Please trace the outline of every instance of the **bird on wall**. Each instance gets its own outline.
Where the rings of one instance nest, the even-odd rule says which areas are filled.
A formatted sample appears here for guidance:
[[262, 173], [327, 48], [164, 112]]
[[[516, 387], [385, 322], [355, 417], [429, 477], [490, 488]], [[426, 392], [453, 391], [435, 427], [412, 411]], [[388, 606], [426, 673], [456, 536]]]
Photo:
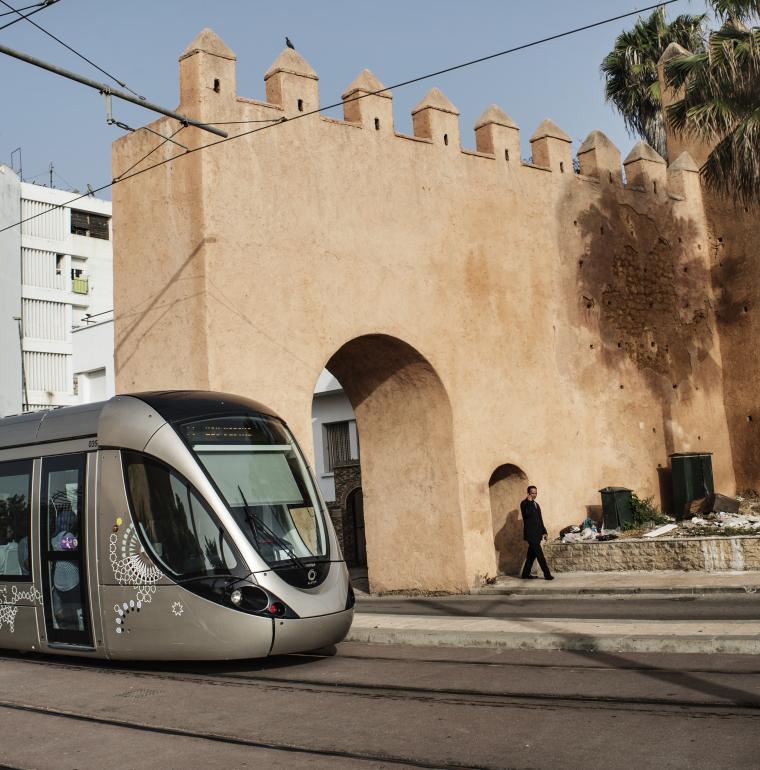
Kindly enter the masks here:
[[285, 39], [286, 46], [291, 49], [295, 50], [295, 47], [291, 40], [286, 36]]

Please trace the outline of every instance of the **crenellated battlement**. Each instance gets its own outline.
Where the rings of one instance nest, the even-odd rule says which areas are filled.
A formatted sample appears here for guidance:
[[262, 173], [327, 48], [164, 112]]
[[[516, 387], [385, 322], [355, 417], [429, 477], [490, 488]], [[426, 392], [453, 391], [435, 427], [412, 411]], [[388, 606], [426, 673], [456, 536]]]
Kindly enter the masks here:
[[306, 59], [294, 49], [285, 48], [264, 75], [266, 102], [239, 96], [236, 90], [236, 56], [212, 30], [205, 28], [188, 46], [180, 58], [180, 109], [195, 118], [209, 122], [239, 123], [230, 133], [243, 133], [250, 128], [244, 121], [289, 120], [302, 116], [336, 126], [344, 125], [365, 130], [369, 134], [389, 141], [412, 139], [441, 148], [449, 157], [458, 153], [464, 157], [476, 155], [504, 164], [510, 174], [528, 174], [548, 171], [559, 182], [577, 179], [650, 194], [656, 198], [688, 198], [700, 194], [697, 166], [686, 152], [668, 168], [663, 158], [644, 142], [638, 142], [621, 164], [621, 152], [602, 131], [593, 129], [577, 150], [577, 168], [573, 164], [572, 139], [555, 122], [547, 118], [537, 128], [530, 139], [532, 158], [530, 163], [521, 160], [520, 129], [516, 122], [496, 104], [488, 107], [474, 125], [475, 152], [462, 146], [459, 109], [435, 86], [412, 110], [413, 136], [407, 136], [394, 131], [393, 94], [370, 70], [364, 69], [342, 93], [344, 120], [314, 115], [320, 108], [318, 75]]

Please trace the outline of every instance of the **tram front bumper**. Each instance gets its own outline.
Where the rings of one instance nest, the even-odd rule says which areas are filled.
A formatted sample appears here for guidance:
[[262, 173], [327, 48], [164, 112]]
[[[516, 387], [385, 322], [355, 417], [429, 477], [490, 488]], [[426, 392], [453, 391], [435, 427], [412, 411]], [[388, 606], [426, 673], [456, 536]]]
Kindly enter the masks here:
[[273, 645], [270, 651], [270, 655], [284, 654], [309, 651], [336, 644], [343, 640], [349, 631], [353, 619], [354, 609], [347, 610], [327, 615], [306, 618], [290, 619], [276, 619]]

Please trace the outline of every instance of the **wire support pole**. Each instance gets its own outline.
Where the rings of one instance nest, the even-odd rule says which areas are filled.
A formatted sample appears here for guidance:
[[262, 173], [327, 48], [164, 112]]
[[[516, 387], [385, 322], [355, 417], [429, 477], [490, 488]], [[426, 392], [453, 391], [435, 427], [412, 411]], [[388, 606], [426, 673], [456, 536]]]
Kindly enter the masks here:
[[74, 81], [94, 89], [103, 94], [110, 94], [118, 98], [157, 113], [173, 118], [186, 125], [195, 127], [224, 138], [229, 137], [226, 132], [212, 125], [202, 123], [120, 90], [49, 63], [37, 58], [0, 44], [0, 52], [11, 57]]
[[24, 340], [23, 323], [22, 316], [14, 316], [13, 320], [17, 321], [19, 337], [19, 347], [21, 358], [22, 400], [22, 412], [28, 411], [29, 407], [28, 389], [25, 364], [23, 338]]

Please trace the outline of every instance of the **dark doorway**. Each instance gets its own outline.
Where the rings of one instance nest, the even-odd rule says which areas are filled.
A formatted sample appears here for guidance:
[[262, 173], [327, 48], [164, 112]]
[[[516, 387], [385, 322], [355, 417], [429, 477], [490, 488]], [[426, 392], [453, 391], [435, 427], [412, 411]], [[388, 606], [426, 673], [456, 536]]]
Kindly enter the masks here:
[[365, 531], [362, 489], [359, 487], [350, 492], [346, 501], [346, 510], [348, 523], [353, 531], [353, 546], [350, 567], [367, 567], [367, 560]]
[[520, 502], [525, 496], [528, 480], [523, 471], [515, 465], [506, 464], [498, 467], [493, 473], [489, 481], [489, 490], [496, 555], [499, 573], [504, 574], [518, 574], [523, 563], [525, 552], [525, 545], [522, 538], [523, 533], [520, 512]]

